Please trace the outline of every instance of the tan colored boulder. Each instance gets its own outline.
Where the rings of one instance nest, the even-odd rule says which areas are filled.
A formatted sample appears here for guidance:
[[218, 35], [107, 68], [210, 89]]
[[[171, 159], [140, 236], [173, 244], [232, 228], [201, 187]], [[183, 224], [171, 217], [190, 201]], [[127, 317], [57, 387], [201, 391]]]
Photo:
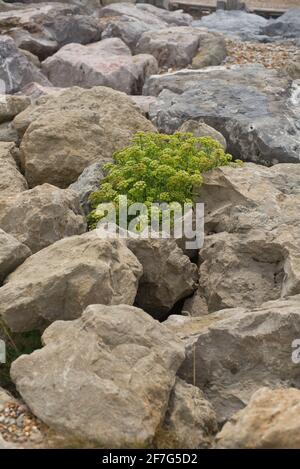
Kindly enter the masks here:
[[86, 231], [86, 222], [80, 207], [78, 195], [72, 190], [64, 190], [48, 184], [44, 184], [33, 189], [21, 192], [11, 196], [0, 197], [0, 228], [14, 236], [20, 242], [26, 244], [34, 253], [53, 243], [65, 237], [83, 233]]
[[18, 241], [12, 236], [6, 233], [0, 229], [0, 285], [2, 285], [3, 280], [21, 264], [25, 261], [25, 259], [31, 255], [31, 251], [26, 245], [22, 244]]
[[43, 339], [45, 346], [29, 355], [23, 355], [12, 364], [11, 376], [23, 398], [34, 414], [51, 427], [81, 442], [82, 448], [92, 442], [97, 448], [134, 448], [149, 447], [159, 426], [162, 422], [167, 408], [170, 393], [175, 381], [176, 372], [184, 357], [184, 349], [182, 343], [163, 325], [138, 308], [126, 305], [110, 306], [96, 304], [88, 307], [80, 318], [74, 321], [56, 321], [44, 332]]
[[106, 159], [111, 158], [114, 152], [129, 144], [133, 135], [139, 131], [155, 131], [154, 126], [140, 113], [138, 109], [125, 94], [103, 87], [99, 87], [86, 90], [76, 87], [65, 90], [58, 95], [46, 96], [40, 98], [37, 105], [31, 106], [15, 118], [14, 124], [20, 135], [24, 135], [21, 144], [21, 158], [26, 177], [31, 187], [46, 182], [62, 187], [66, 187], [77, 179], [84, 169], [91, 164], [97, 162], [99, 158]]
[[26, 180], [17, 168], [16, 159], [18, 155], [18, 151], [16, 145], [12, 142], [0, 142], [0, 198], [10, 196], [24, 191], [28, 188]]
[[138, 286], [138, 281], [142, 273], [141, 265], [133, 254], [120, 239], [102, 240], [94, 231], [82, 235], [69, 237], [59, 241], [31, 256], [7, 278], [4, 286], [0, 288], [0, 314], [12, 331], [18, 332], [36, 329], [43, 329], [55, 320], [60, 319], [68, 320], [78, 318], [89, 304], [133, 304]]
[[24, 110], [30, 105], [30, 101], [29, 97], [20, 95], [21, 96], [7, 95], [0, 95], [0, 123], [6, 122], [11, 120], [18, 114]]
[[300, 449], [300, 424], [299, 420], [300, 404], [300, 390], [291, 388], [285, 389], [270, 389], [265, 387], [260, 389], [252, 396], [250, 401], [246, 408], [235, 414], [224, 426], [216, 438], [216, 447], [228, 449]]
[[203, 122], [199, 121], [191, 120], [187, 120], [189, 121], [184, 122], [178, 130], [180, 132], [187, 132], [192, 133], [196, 137], [210, 137], [219, 142], [226, 151], [227, 144], [226, 140], [222, 134], [210, 126], [209, 126]]

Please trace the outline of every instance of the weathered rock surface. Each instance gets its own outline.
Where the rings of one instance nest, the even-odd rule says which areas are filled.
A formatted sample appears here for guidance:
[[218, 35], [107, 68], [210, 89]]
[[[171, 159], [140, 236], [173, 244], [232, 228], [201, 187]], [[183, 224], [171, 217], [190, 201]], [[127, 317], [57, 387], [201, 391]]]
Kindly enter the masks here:
[[136, 304], [156, 318], [161, 319], [165, 317], [177, 301], [191, 294], [197, 288], [197, 268], [182, 251], [177, 245], [175, 240], [169, 239], [156, 239], [130, 238], [126, 241], [129, 248], [135, 255], [143, 266], [143, 274], [140, 281], [136, 300]]
[[184, 357], [184, 349], [182, 345], [164, 325], [154, 320], [140, 309], [124, 305], [114, 306], [93, 305], [88, 307], [79, 319], [69, 322], [57, 321], [46, 330], [43, 336], [44, 348], [29, 355], [24, 355], [12, 364], [11, 375], [20, 393], [35, 415], [55, 429], [73, 435], [85, 443], [89, 441], [96, 443], [98, 447], [110, 448], [147, 447], [152, 441], [157, 429], [164, 419], [170, 393], [175, 381], [175, 374]]
[[79, 197], [80, 203], [86, 215], [91, 211], [91, 206], [89, 202], [89, 197], [92, 192], [96, 191], [99, 187], [102, 180], [104, 179], [105, 175], [104, 165], [109, 162], [114, 161], [104, 160], [93, 164], [84, 169], [84, 170], [76, 182], [70, 185], [69, 188], [76, 192]]
[[249, 41], [264, 40], [264, 34], [261, 29], [268, 25], [268, 20], [262, 16], [241, 11], [226, 11], [218, 10], [217, 12], [203, 17], [201, 20], [197, 20], [193, 22], [193, 26], [200, 27], [206, 27], [209, 31], [219, 32], [236, 39]]
[[49, 84], [47, 79], [38, 68], [33, 65], [17, 47], [13, 39], [8, 36], [3, 35], [0, 39], [0, 88], [1, 94], [8, 94], [17, 92], [21, 90], [23, 86], [33, 81], [46, 85]]
[[295, 80], [296, 80], [300, 79], [300, 50], [299, 53], [295, 56], [294, 60], [291, 60], [287, 65], [287, 71], [291, 78]]
[[299, 138], [300, 134], [298, 120], [300, 106], [298, 88], [287, 75], [277, 71], [266, 69], [262, 66], [256, 64], [251, 65], [224, 67], [223, 66], [194, 71], [187, 70], [150, 77], [144, 88], [143, 95], [159, 96], [157, 104], [151, 105], [149, 116], [161, 132], [172, 133], [185, 121], [191, 119], [204, 121], [223, 134], [227, 141], [229, 153], [244, 160], [269, 165], [281, 162], [299, 162]]
[[17, 241], [14, 237], [6, 233], [0, 229], [0, 285], [2, 285], [4, 279], [20, 265], [25, 259], [31, 255], [30, 249], [26, 246]]
[[295, 164], [281, 164], [266, 168], [249, 163], [236, 168], [228, 167], [219, 168], [204, 175], [204, 182], [199, 192], [198, 200], [205, 203], [206, 237], [204, 246], [200, 252], [199, 283], [198, 293], [205, 301], [210, 312], [227, 307], [241, 306], [246, 307], [255, 307], [266, 301], [300, 293], [300, 264], [299, 260], [300, 238], [299, 212], [300, 208], [300, 166]]
[[24, 135], [21, 144], [21, 157], [26, 178], [31, 187], [46, 182], [62, 187], [66, 187], [77, 179], [84, 169], [101, 158], [107, 160], [111, 158], [114, 152], [129, 144], [133, 135], [139, 131], [155, 131], [154, 126], [143, 116], [139, 112], [137, 108], [125, 94], [103, 87], [99, 87], [88, 90], [75, 87], [64, 91], [58, 95], [41, 97], [38, 101], [38, 105], [29, 107], [15, 118], [14, 123], [20, 135]]
[[299, 449], [300, 445], [299, 411], [300, 409], [300, 391], [297, 389], [277, 389], [273, 390], [266, 388], [261, 388], [252, 397], [246, 408], [235, 414], [218, 435], [216, 440], [218, 448], [251, 449]]
[[[179, 372], [180, 377], [202, 389], [206, 397], [211, 403], [216, 411], [219, 422], [224, 422], [236, 412], [246, 406], [254, 392], [263, 386], [276, 387], [293, 387], [300, 388], [299, 371], [299, 365], [295, 365], [292, 360], [292, 342], [300, 336], [300, 294], [295, 296], [266, 303], [259, 308], [248, 310], [241, 308], [237, 309], [219, 311], [216, 318], [212, 318], [208, 315], [201, 317], [198, 321], [194, 318], [184, 318], [184, 328], [180, 327], [178, 333], [185, 342], [187, 350], [187, 357]], [[224, 314], [224, 320], [219, 318]], [[176, 330], [173, 324], [172, 331]]]
[[290, 9], [276, 20], [269, 21], [262, 29], [262, 33], [269, 36], [273, 37], [290, 39], [295, 37], [296, 39], [300, 37], [300, 8], [293, 8]]
[[180, 11], [170, 12], [152, 5], [144, 4], [131, 5], [122, 3], [116, 3], [105, 7], [100, 10], [99, 15], [101, 19], [101, 25], [103, 29], [102, 39], [112, 37], [118, 37], [135, 53], [137, 44], [142, 34], [148, 31], [158, 31], [169, 26], [187, 26], [191, 24], [192, 20], [191, 16]]
[[212, 443], [213, 436], [217, 431], [217, 422], [215, 413], [209, 402], [205, 399], [203, 394], [199, 388], [188, 384], [177, 377], [175, 385], [172, 391], [164, 424], [156, 439], [156, 445], [160, 448], [185, 448], [189, 449], [204, 448], [209, 448]]
[[17, 132], [13, 126], [11, 122], [7, 122], [0, 124], [0, 142], [12, 142], [17, 144], [19, 141], [18, 133]]
[[28, 188], [27, 183], [25, 179], [20, 172], [17, 167], [15, 159], [17, 158], [17, 148], [14, 143], [10, 142], [0, 142], [0, 197], [4, 197], [18, 193], [24, 191]]
[[57, 241], [65, 237], [83, 233], [86, 231], [86, 223], [80, 208], [78, 197], [76, 193], [70, 190], [63, 190], [48, 184], [44, 184], [33, 189], [21, 192], [14, 195], [8, 196], [0, 194], [0, 228], [17, 238], [20, 242], [26, 244], [34, 253]]
[[219, 142], [226, 151], [227, 144], [224, 136], [213, 128], [207, 125], [203, 122], [192, 120], [188, 120], [183, 123], [178, 130], [180, 132], [185, 132], [192, 133], [196, 137], [210, 137]]
[[139, 279], [142, 273], [141, 265], [133, 254], [121, 240], [100, 240], [95, 231], [78, 236], [69, 237], [59, 241], [31, 256], [6, 279], [6, 284], [0, 288], [0, 314], [5, 321], [13, 331], [23, 331], [44, 328], [57, 319], [68, 320], [78, 318], [89, 304], [133, 304], [136, 295]]
[[27, 108], [30, 104], [30, 100], [28, 97], [24, 96], [0, 95], [0, 124], [5, 122], [10, 121], [18, 114]]
[[176, 67], [178, 68], [185, 67], [191, 63], [194, 56], [197, 54], [200, 41], [200, 34], [196, 28], [188, 27], [170, 27], [160, 29], [157, 31], [148, 31], [142, 34], [136, 47], [136, 53], [148, 53], [153, 55], [157, 60], [160, 67]]
[[200, 37], [199, 51], [198, 52], [193, 59], [192, 64], [192, 68], [197, 69], [207, 67], [220, 65], [225, 59], [227, 55], [226, 41], [222, 35], [218, 34], [206, 33], [202, 33]]
[[70, 44], [63, 47], [55, 54], [47, 59], [42, 64], [42, 69], [53, 85], [59, 87], [80, 86], [84, 88], [89, 88], [95, 86], [106, 86], [130, 94], [138, 94], [141, 90], [145, 80], [148, 76], [157, 72], [158, 68], [157, 63], [154, 57], [148, 54], [140, 54], [132, 56], [129, 48], [118, 38], [110, 38], [84, 46], [79, 44]]

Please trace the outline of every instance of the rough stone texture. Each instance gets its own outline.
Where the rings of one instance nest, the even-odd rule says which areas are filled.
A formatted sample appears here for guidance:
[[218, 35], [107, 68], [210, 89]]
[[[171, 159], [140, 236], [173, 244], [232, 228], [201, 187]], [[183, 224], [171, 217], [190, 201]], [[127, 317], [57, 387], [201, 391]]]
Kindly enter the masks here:
[[64, 91], [58, 95], [41, 97], [38, 101], [38, 105], [29, 107], [15, 118], [14, 123], [21, 137], [25, 133], [21, 145], [21, 157], [26, 178], [31, 186], [47, 182], [62, 187], [66, 187], [77, 179], [84, 169], [101, 158], [107, 160], [111, 158], [114, 152], [129, 144], [133, 135], [139, 131], [155, 131], [154, 126], [144, 117], [140, 114], [137, 108], [125, 94], [103, 87], [99, 87], [88, 90], [75, 87]]
[[291, 78], [295, 80], [296, 80], [300, 79], [300, 50], [299, 53], [295, 56], [294, 60], [290, 61], [287, 66], [287, 71]]
[[30, 104], [30, 100], [28, 97], [24, 96], [0, 95], [0, 124], [5, 122], [10, 121], [18, 114], [27, 108]]
[[227, 55], [226, 41], [222, 35], [217, 34], [203, 33], [200, 37], [199, 51], [198, 52], [193, 59], [192, 64], [192, 68], [197, 69], [212, 66], [216, 66], [221, 64], [225, 59]]
[[205, 204], [206, 239], [200, 254], [199, 265], [199, 294], [206, 302], [210, 312], [227, 307], [243, 306], [248, 307], [258, 306], [265, 301], [300, 293], [300, 263], [299, 259], [300, 239], [299, 211], [300, 207], [300, 165], [282, 164], [267, 168], [248, 163], [236, 168], [224, 167], [213, 170], [205, 175], [203, 185], [200, 189], [197, 200]]
[[55, 429], [73, 435], [85, 443], [91, 441], [103, 448], [134, 448], [147, 447], [152, 441], [157, 429], [162, 422], [168, 403], [170, 392], [174, 384], [176, 372], [184, 357], [184, 347], [168, 330], [164, 325], [154, 320], [140, 309], [124, 305], [114, 306], [92, 305], [87, 308], [80, 319], [70, 322], [57, 321], [46, 330], [43, 336], [44, 348], [29, 355], [24, 355], [12, 364], [11, 375], [20, 393], [35, 415]]
[[33, 81], [47, 85], [49, 83], [47, 79], [38, 68], [33, 65], [17, 47], [13, 39], [4, 35], [0, 37], [0, 90], [1, 94], [8, 94], [17, 92], [21, 90], [23, 86]]
[[[300, 336], [300, 294], [295, 296], [266, 303], [259, 308], [248, 310], [241, 308], [237, 309], [218, 311], [218, 318], [212, 318], [208, 315], [201, 317], [199, 322], [192, 318], [185, 318], [184, 328], [179, 327], [179, 335], [186, 342], [187, 357], [179, 372], [180, 377], [202, 389], [206, 397], [211, 403], [216, 411], [218, 419], [221, 423], [225, 421], [248, 403], [252, 394], [262, 386], [277, 387], [300, 387], [299, 372], [299, 365], [295, 365], [292, 360], [292, 342]], [[224, 314], [224, 320], [219, 318]]]
[[106, 86], [130, 94], [138, 94], [141, 90], [145, 80], [148, 76], [157, 72], [158, 70], [157, 62], [153, 56], [146, 54], [141, 54], [132, 56], [129, 48], [118, 38], [110, 38], [84, 46], [79, 44], [70, 44], [63, 47], [55, 54], [47, 59], [42, 64], [42, 69], [53, 85], [59, 87], [80, 86], [84, 88], [89, 88], [95, 86]]
[[89, 198], [90, 194], [98, 189], [102, 180], [104, 179], [105, 175], [105, 171], [103, 167], [106, 163], [114, 161], [103, 160], [93, 164], [84, 169], [84, 170], [76, 182], [70, 185], [69, 188], [76, 192], [78, 194], [80, 202], [85, 214], [87, 214], [91, 211], [91, 207], [89, 202]]
[[116, 3], [101, 9], [99, 13], [103, 30], [102, 39], [112, 37], [118, 37], [135, 53], [137, 44], [142, 34], [148, 31], [158, 31], [171, 25], [176, 26], [186, 26], [190, 25], [192, 21], [192, 17], [179, 11], [171, 12], [147, 4], [127, 5], [123, 3]]
[[136, 304], [156, 318], [161, 319], [165, 317], [177, 301], [189, 295], [196, 289], [197, 283], [197, 268], [182, 251], [177, 245], [175, 240], [169, 239], [141, 239], [128, 238], [127, 244], [143, 266], [143, 274], [140, 282], [136, 300]]
[[156, 98], [151, 96], [133, 95], [129, 97], [138, 107], [140, 111], [144, 116], [148, 117], [149, 115], [150, 105], [155, 102], [156, 102]]
[[[50, 1], [50, 5], [54, 5], [54, 8], [59, 4], [63, 3], [66, 7], [66, 3], [70, 8], [76, 6], [77, 6], [81, 9], [79, 10], [89, 14], [97, 14], [98, 10], [101, 8], [102, 2], [99, 0], [65, 0], [62, 2], [56, 2]], [[40, 0], [24, 0], [23, 3], [26, 4], [29, 4], [30, 7], [34, 6], [31, 4], [40, 4]]]
[[34, 253], [42, 249], [60, 239], [65, 237], [83, 233], [86, 231], [86, 223], [80, 208], [78, 197], [76, 193], [70, 190], [63, 190], [48, 184], [44, 184], [33, 189], [21, 192], [11, 196], [0, 196], [0, 228], [11, 234], [22, 243], [26, 244]]
[[19, 143], [19, 139], [17, 131], [16, 131], [11, 122], [7, 122], [0, 124], [0, 142], [12, 142], [17, 144]]
[[299, 88], [286, 74], [273, 70], [265, 69], [262, 65], [253, 64], [251, 65], [224, 67], [223, 66], [194, 71], [187, 70], [150, 77], [144, 88], [143, 95], [159, 96], [158, 103], [150, 106], [150, 117], [161, 132], [172, 133], [185, 121], [191, 119], [204, 121], [223, 134], [227, 141], [229, 153], [244, 160], [269, 165], [281, 162], [298, 162], [300, 153], [298, 116], [300, 107], [299, 96]]
[[0, 314], [11, 329], [16, 332], [44, 328], [57, 319], [68, 320], [78, 318], [89, 304], [133, 304], [136, 295], [139, 279], [142, 273], [142, 266], [131, 252], [120, 239], [108, 240], [100, 239], [94, 231], [82, 235], [69, 237], [59, 241], [31, 256], [7, 278], [4, 286], [0, 288]]
[[224, 136], [213, 128], [207, 125], [203, 122], [192, 120], [188, 120], [183, 123], [178, 130], [180, 132], [187, 132], [191, 133], [196, 137], [210, 137], [219, 142], [226, 151], [227, 144]]
[[5, 197], [10, 195], [17, 194], [24, 191], [28, 188], [27, 183], [25, 179], [19, 171], [16, 164], [17, 148], [14, 143], [10, 142], [0, 142], [0, 197]]
[[280, 38], [280, 39], [284, 38], [289, 39], [294, 38], [298, 39], [300, 36], [300, 8], [294, 8], [289, 10], [283, 15], [277, 19], [269, 22], [262, 29], [262, 33], [269, 36], [274, 37]]
[[170, 27], [160, 29], [157, 31], [148, 31], [142, 34], [136, 47], [136, 53], [148, 53], [153, 55], [157, 60], [160, 67], [175, 67], [180, 68], [185, 67], [191, 63], [194, 56], [197, 54], [200, 41], [200, 34], [196, 28], [188, 27]]
[[209, 31], [219, 32], [236, 39], [250, 41], [258, 41], [266, 39], [262, 32], [262, 28], [268, 25], [268, 20], [261, 16], [260, 15], [252, 14], [242, 11], [225, 11], [219, 10], [211, 15], [203, 16], [202, 20], [197, 20], [193, 22], [193, 26], [200, 27], [206, 27]]
[[297, 389], [277, 389], [273, 390], [266, 388], [261, 388], [252, 397], [246, 408], [235, 414], [218, 435], [216, 440], [218, 448], [251, 449], [300, 449], [300, 427], [299, 422], [300, 400], [300, 391]]
[[217, 431], [217, 422], [215, 413], [209, 402], [205, 399], [203, 394], [199, 388], [188, 384], [181, 379], [177, 378], [175, 385], [172, 391], [164, 424], [156, 439], [156, 447], [165, 449], [167, 448], [200, 449], [208, 448], [212, 445], [213, 436]]
[[[25, 259], [31, 255], [30, 249], [26, 246], [17, 241], [14, 237], [6, 233], [0, 229], [0, 285], [3, 283], [4, 279], [20, 265]], [[0, 395], [0, 405], [1, 403], [1, 393]]]

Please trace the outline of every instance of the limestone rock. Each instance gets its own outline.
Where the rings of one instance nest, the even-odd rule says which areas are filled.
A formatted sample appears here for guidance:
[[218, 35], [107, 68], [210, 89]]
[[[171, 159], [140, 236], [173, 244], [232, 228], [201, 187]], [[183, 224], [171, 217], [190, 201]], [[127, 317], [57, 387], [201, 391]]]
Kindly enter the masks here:
[[80, 318], [74, 321], [57, 321], [46, 330], [43, 336], [44, 348], [29, 355], [24, 355], [12, 364], [11, 376], [23, 398], [35, 415], [55, 429], [74, 436], [85, 444], [92, 442], [99, 448], [133, 448], [148, 447], [151, 443], [158, 427], [162, 423], [167, 406], [170, 393], [175, 381], [175, 374], [184, 357], [184, 347], [165, 327], [138, 308], [123, 305], [107, 306], [97, 304], [88, 307]]
[[47, 79], [38, 68], [33, 65], [17, 47], [13, 39], [8, 36], [3, 35], [0, 39], [0, 90], [1, 94], [6, 94], [15, 93], [21, 90], [23, 86], [33, 81], [43, 84], [48, 85], [49, 83]]
[[148, 79], [144, 87], [143, 94], [147, 95], [158, 96], [157, 104], [151, 105], [149, 116], [151, 120], [158, 128], [161, 133], [173, 133], [187, 119], [202, 120], [223, 134], [227, 141], [228, 151], [237, 158], [270, 166], [271, 164], [299, 162], [299, 134], [298, 117], [300, 108], [299, 97], [299, 87], [283, 72], [267, 69], [257, 63], [247, 65], [235, 65], [228, 67], [221, 66], [197, 70], [186, 70], [153, 76]]
[[195, 289], [197, 285], [197, 268], [182, 251], [177, 245], [175, 240], [169, 239], [158, 239], [152, 238], [146, 239], [138, 238], [140, 239], [128, 238], [127, 244], [143, 266], [143, 274], [140, 282], [136, 300], [136, 304], [156, 318], [164, 318], [177, 301], [191, 294]]
[[181, 379], [177, 378], [176, 382], [171, 394], [169, 405], [163, 426], [156, 439], [156, 445], [160, 448], [167, 448], [200, 449], [208, 448], [212, 445], [213, 436], [217, 431], [217, 422], [215, 413], [212, 407], [199, 388], [188, 384]]
[[134, 255], [121, 240], [100, 240], [95, 231], [78, 236], [74, 236], [63, 239], [40, 251], [30, 257], [7, 278], [4, 286], [0, 288], [0, 314], [11, 329], [17, 332], [44, 328], [57, 319], [68, 320], [78, 318], [89, 304], [133, 304], [136, 295], [139, 279], [142, 273], [142, 267]]
[[297, 389], [275, 389], [261, 388], [252, 396], [250, 401], [246, 408], [234, 415], [217, 436], [216, 440], [218, 448], [251, 449], [299, 449], [300, 445], [300, 433], [298, 413], [300, 408], [300, 391]]
[[14, 123], [21, 137], [25, 132], [21, 145], [21, 157], [26, 178], [29, 183], [30, 187], [47, 182], [62, 187], [66, 187], [77, 179], [84, 169], [101, 158], [107, 160], [111, 158], [114, 152], [129, 144], [133, 135], [139, 131], [155, 131], [154, 127], [146, 118], [141, 115], [136, 107], [125, 94], [103, 87], [99, 87], [88, 90], [75, 87], [64, 91], [57, 95], [51, 95], [39, 98], [38, 105], [31, 106], [15, 118]]
[[20, 242], [27, 245], [34, 253], [42, 249], [60, 239], [65, 237], [86, 232], [86, 223], [80, 208], [79, 201], [76, 193], [71, 190], [63, 190], [48, 184], [44, 184], [33, 189], [25, 191], [9, 196], [0, 196], [0, 228], [12, 235]]
[[[4, 279], [20, 265], [25, 259], [31, 255], [30, 249], [26, 246], [17, 241], [14, 237], [6, 233], [0, 229], [0, 285], [2, 285]], [[0, 402], [1, 400], [1, 393], [0, 395]]]
[[203, 122], [199, 122], [194, 120], [189, 120], [184, 122], [178, 130], [180, 132], [188, 132], [192, 133], [196, 137], [210, 137], [219, 142], [226, 151], [227, 144], [225, 139], [221, 133], [217, 131], [213, 128], [207, 125]]
[[130, 94], [137, 94], [140, 92], [146, 77], [158, 71], [157, 63], [154, 57], [148, 54], [141, 54], [132, 56], [129, 48], [118, 38], [110, 38], [84, 46], [79, 44], [69, 44], [61, 48], [57, 53], [45, 60], [42, 64], [42, 69], [54, 86], [61, 87], [80, 86], [84, 88], [89, 88], [95, 86], [106, 86]]
[[192, 63], [192, 68], [197, 69], [207, 67], [220, 65], [225, 59], [227, 55], [226, 43], [224, 38], [222, 35], [205, 33], [200, 36], [200, 40], [199, 49], [198, 53], [194, 57]]
[[28, 97], [20, 95], [21, 96], [4, 95], [0, 95], [0, 124], [4, 122], [11, 121], [18, 114], [27, 108], [30, 104], [30, 100]]
[[15, 159], [17, 156], [17, 148], [13, 142], [0, 142], [0, 197], [4, 197], [15, 194], [24, 191], [28, 188], [27, 183], [25, 179], [20, 172], [17, 167]]
[[[279, 387], [291, 387], [300, 388], [299, 369], [292, 361], [292, 342], [300, 336], [300, 295], [265, 303], [261, 307], [250, 310], [240, 308], [218, 311], [216, 319], [212, 319], [209, 314], [198, 319], [194, 318], [185, 318], [184, 331], [180, 327], [179, 336], [186, 342], [187, 357], [179, 372], [180, 377], [202, 389], [206, 397], [211, 403], [216, 411], [218, 420], [222, 423], [228, 419], [235, 413], [247, 405], [253, 393], [263, 386], [274, 388]], [[220, 319], [224, 313], [224, 320]]]

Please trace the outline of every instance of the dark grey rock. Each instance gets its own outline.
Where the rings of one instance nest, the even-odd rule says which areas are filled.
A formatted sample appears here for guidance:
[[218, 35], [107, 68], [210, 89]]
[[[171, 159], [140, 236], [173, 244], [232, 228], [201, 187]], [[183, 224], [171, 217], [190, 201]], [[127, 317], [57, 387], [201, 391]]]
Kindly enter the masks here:
[[300, 8], [295, 8], [289, 10], [282, 16], [275, 20], [271, 20], [267, 25], [263, 27], [261, 33], [273, 37], [288, 39], [294, 39], [292, 38], [300, 39]]

